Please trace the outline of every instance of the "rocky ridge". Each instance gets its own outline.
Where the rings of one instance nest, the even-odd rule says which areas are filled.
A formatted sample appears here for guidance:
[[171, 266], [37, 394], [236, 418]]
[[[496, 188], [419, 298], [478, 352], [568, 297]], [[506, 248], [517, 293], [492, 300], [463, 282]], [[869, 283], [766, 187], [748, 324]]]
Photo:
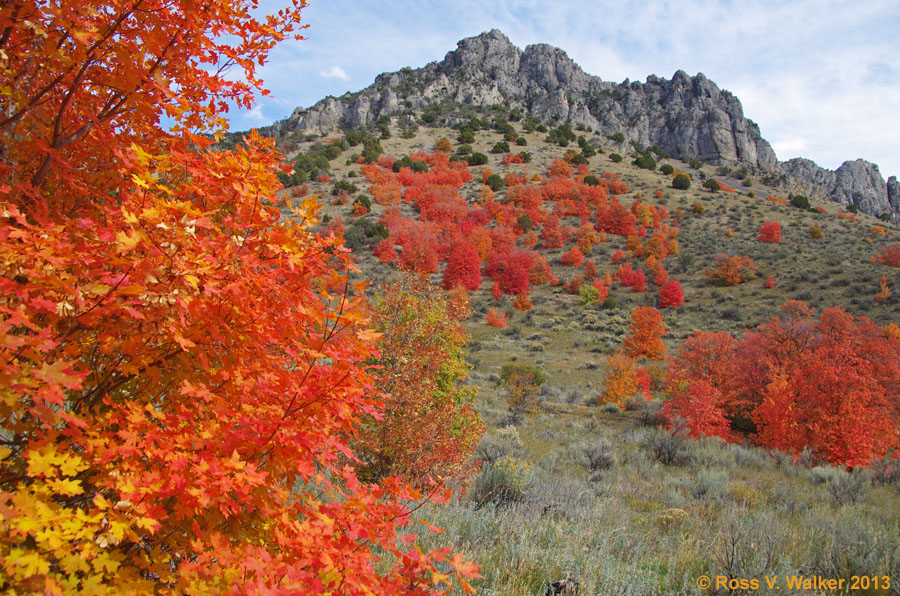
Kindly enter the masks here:
[[748, 166], [761, 174], [779, 179], [785, 189], [821, 196], [876, 216], [887, 215], [900, 222], [900, 187], [895, 176], [886, 183], [875, 165], [863, 160], [849, 161], [833, 172], [802, 158], [779, 163], [770, 144], [761, 137], [758, 126], [744, 116], [740, 100], [699, 73], [694, 78], [679, 70], [670, 80], [652, 75], [643, 83], [625, 81], [617, 85], [586, 73], [562, 50], [545, 44], [528, 45], [523, 52], [497, 29], [462, 41], [439, 62], [433, 62], [421, 68], [381, 74], [372, 85], [358, 92], [324, 99], [309, 108], [297, 108], [289, 118], [275, 123], [263, 132], [277, 136], [324, 134], [337, 130], [371, 126], [384, 117], [411, 120], [431, 106], [444, 125], [454, 126], [468, 119], [459, 107], [502, 105], [512, 110], [517, 108], [550, 126], [562, 122], [588, 127], [604, 135], [623, 134], [625, 147], [655, 145], [678, 159], [698, 158], [712, 164]]

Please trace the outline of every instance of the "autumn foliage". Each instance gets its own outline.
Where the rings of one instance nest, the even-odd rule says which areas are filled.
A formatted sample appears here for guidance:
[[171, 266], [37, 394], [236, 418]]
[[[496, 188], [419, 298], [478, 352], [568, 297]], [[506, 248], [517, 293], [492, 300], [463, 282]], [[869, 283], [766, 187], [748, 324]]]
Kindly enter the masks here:
[[900, 244], [892, 244], [882, 248], [876, 259], [878, 263], [893, 267], [900, 267]]
[[385, 285], [373, 305], [373, 322], [377, 331], [382, 334], [378, 341], [380, 355], [375, 362], [379, 367], [375, 386], [383, 395], [384, 406], [379, 417], [369, 417], [360, 428], [356, 445], [364, 465], [359, 473], [362, 478], [377, 480], [396, 475], [413, 484], [426, 488], [429, 479], [450, 478], [461, 475], [485, 427], [471, 407], [475, 388], [464, 385], [469, 367], [462, 349], [467, 338], [460, 322], [468, 316], [468, 302], [449, 299], [424, 279], [408, 276], [403, 281]]
[[[260, 84], [255, 72], [275, 43], [296, 31], [302, 0], [275, 14], [255, 19], [256, 5], [245, 1], [173, 2], [40, 2], [22, 0], [0, 6], [4, 109], [0, 121], [0, 356], [0, 418], [4, 430], [0, 458], [0, 562], [5, 590], [17, 593], [262, 593], [431, 594], [457, 577], [465, 590], [476, 568], [448, 550], [422, 551], [399, 531], [410, 523], [410, 503], [427, 495], [392, 476], [377, 485], [358, 482], [348, 444], [364, 416], [379, 413], [377, 382], [369, 363], [378, 353], [360, 289], [347, 281], [353, 263], [338, 237], [312, 234], [317, 210], [312, 200], [291, 206], [296, 220], [280, 219], [277, 172], [285, 170], [270, 141], [251, 133], [240, 148], [224, 152], [193, 131], [222, 131], [229, 102], [248, 109]], [[158, 126], [163, 116], [175, 123], [170, 133]], [[427, 494], [446, 497], [435, 485]], [[224, 77], [230, 67], [243, 76]]]
[[565, 265], [578, 267], [584, 263], [584, 255], [580, 249], [576, 246], [573, 246], [570, 250], [561, 257], [561, 263]]
[[480, 258], [476, 246], [467, 240], [458, 240], [450, 247], [450, 252], [444, 274], [442, 285], [445, 289], [450, 289], [458, 285], [465, 287], [468, 291], [476, 291], [482, 283]]
[[707, 280], [714, 284], [718, 284], [728, 286], [738, 285], [753, 278], [756, 270], [756, 266], [750, 257], [737, 255], [731, 256], [719, 253], [716, 258], [716, 268], [707, 270], [705, 273]]
[[620, 349], [606, 357], [606, 378], [604, 384], [604, 390], [598, 398], [598, 403], [615, 403], [620, 406], [624, 405], [626, 401], [640, 395], [648, 399], [650, 398], [650, 378], [645, 369], [637, 367], [634, 358], [630, 357], [624, 350]]
[[628, 355], [634, 358], [645, 357], [651, 360], [662, 360], [665, 356], [665, 347], [661, 338], [667, 334], [664, 327], [660, 312], [652, 307], [638, 307], [633, 310], [631, 316], [632, 321], [629, 335], [625, 337], [624, 342]]
[[667, 413], [686, 420], [693, 435], [715, 435], [729, 438], [735, 432], [748, 433], [757, 444], [799, 455], [805, 448], [826, 462], [851, 466], [866, 465], [898, 447], [900, 423], [900, 339], [865, 318], [856, 318], [837, 307], [826, 308], [818, 317], [802, 302], [785, 303], [779, 315], [738, 340], [727, 333], [697, 332], [685, 341], [670, 362]]
[[665, 283], [661, 288], [659, 294], [659, 308], [676, 308], [684, 303], [684, 294], [681, 285], [678, 281], [673, 279]]
[[777, 222], [766, 221], [764, 224], [760, 225], [758, 229], [758, 239], [760, 242], [773, 243], [779, 243], [781, 240], [782, 230], [781, 225]]

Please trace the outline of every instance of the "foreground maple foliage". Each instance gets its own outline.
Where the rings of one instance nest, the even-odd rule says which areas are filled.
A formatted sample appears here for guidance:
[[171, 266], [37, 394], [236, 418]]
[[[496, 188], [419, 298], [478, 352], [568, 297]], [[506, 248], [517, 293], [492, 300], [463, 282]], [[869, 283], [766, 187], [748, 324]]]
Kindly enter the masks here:
[[[310, 234], [316, 207], [310, 201], [294, 209], [300, 223], [278, 220], [276, 172], [282, 167], [270, 141], [252, 135], [236, 151], [218, 151], [193, 131], [221, 129], [228, 101], [248, 108], [260, 83], [254, 73], [275, 43], [296, 31], [302, 0], [275, 15], [253, 18], [254, 3], [234, 0], [160, 2], [156, 0], [91, 2], [14, 0], [0, 6], [0, 69], [5, 103], [0, 121], [0, 576], [4, 590], [19, 593], [265, 593], [428, 594], [447, 586], [453, 574], [467, 592], [476, 568], [447, 549], [425, 553], [413, 547], [414, 536], [398, 534], [422, 494], [392, 477], [377, 485], [359, 483], [347, 463], [354, 459], [346, 444], [363, 413], [376, 414], [378, 403], [367, 361], [375, 354], [375, 337], [347, 274], [354, 266], [338, 238]], [[170, 133], [158, 126], [164, 114], [177, 123]], [[243, 69], [243, 76], [223, 77], [228, 68]]]

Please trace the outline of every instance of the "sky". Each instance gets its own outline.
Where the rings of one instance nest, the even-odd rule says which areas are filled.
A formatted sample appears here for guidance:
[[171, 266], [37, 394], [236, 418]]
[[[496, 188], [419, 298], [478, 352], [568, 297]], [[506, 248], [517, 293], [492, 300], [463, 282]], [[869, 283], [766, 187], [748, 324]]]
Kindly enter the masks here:
[[[745, 116], [756, 122], [780, 160], [805, 156], [832, 170], [846, 160], [861, 158], [877, 163], [884, 178], [900, 173], [900, 3], [896, 0], [678, 0], [610, 1], [454, 0], [310, 0], [302, 15], [305, 40], [282, 42], [260, 72], [273, 97], [263, 97], [251, 110], [230, 113], [232, 130], [244, 130], [287, 117], [297, 106], [308, 107], [325, 97], [368, 87], [378, 74], [440, 61], [460, 40], [497, 27], [521, 48], [533, 43], [547, 43], [562, 49], [587, 72], [609, 82], [644, 81], [651, 74], [669, 78], [680, 68], [692, 76], [700, 72], [741, 100]], [[278, 8], [279, 0], [261, 0], [263, 9]]]

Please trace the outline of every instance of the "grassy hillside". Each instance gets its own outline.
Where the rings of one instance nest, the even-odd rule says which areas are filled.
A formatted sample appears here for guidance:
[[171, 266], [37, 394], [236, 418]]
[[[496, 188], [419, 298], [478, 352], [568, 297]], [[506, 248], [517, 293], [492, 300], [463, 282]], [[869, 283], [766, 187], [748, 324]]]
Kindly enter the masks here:
[[[797, 574], [844, 578], [854, 575], [889, 576], [890, 590], [862, 589], [855, 593], [900, 593], [900, 474], [894, 464], [852, 474], [813, 461], [708, 438], [698, 442], [674, 436], [660, 425], [659, 404], [634, 399], [625, 411], [595, 403], [605, 379], [605, 357], [622, 343], [633, 307], [656, 304], [656, 290], [649, 282], [646, 294], [615, 287], [604, 305], [588, 305], [559, 286], [533, 286], [531, 311], [513, 310], [510, 296], [496, 303], [488, 279], [470, 297], [474, 312], [467, 324], [472, 381], [480, 386], [477, 407], [489, 428], [478, 455], [492, 465], [476, 471], [466, 493], [449, 506], [422, 508], [420, 516], [447, 531], [429, 538], [431, 545], [450, 544], [483, 565], [481, 594], [543, 594], [549, 582], [570, 577], [583, 594], [699, 594], [696, 581], [701, 574], [760, 579], [759, 593], [791, 594], [784, 577]], [[577, 132], [602, 150], [587, 160], [592, 174], [616, 173], [629, 189], [618, 198], [626, 207], [637, 198], [684, 214], [679, 218], [680, 253], [665, 260], [668, 271], [684, 288], [685, 304], [663, 312], [669, 352], [696, 329], [740, 333], [772, 318], [782, 303], [797, 298], [818, 309], [836, 304], [882, 325], [900, 322], [900, 269], [870, 262], [882, 247], [900, 242], [900, 230], [868, 216], [847, 214], [835, 203], [812, 203], [823, 211], [800, 209], [767, 198], [788, 198], [753, 172], [734, 172], [704, 164], [659, 159], [693, 176], [690, 190], [675, 190], [671, 176], [631, 165], [634, 149], [584, 131]], [[330, 160], [328, 182], [307, 182], [304, 193], [317, 195], [328, 218], [342, 217], [363, 277], [377, 283], [396, 274], [372, 255], [374, 241], [360, 232], [385, 210], [373, 202], [371, 215], [354, 217], [351, 204], [333, 205], [335, 184], [356, 185], [349, 201], [369, 189], [350, 148]], [[489, 164], [470, 168], [476, 176], [459, 190], [471, 202], [478, 196], [483, 166], [503, 176], [509, 172], [545, 175], [550, 163], [570, 149], [546, 140], [547, 133], [523, 133], [526, 144], [511, 149], [531, 152], [532, 163], [506, 166], [490, 151], [502, 137], [495, 131], [477, 131], [470, 151], [489, 155]], [[547, 376], [537, 408], [519, 416], [510, 411], [498, 380], [503, 364], [531, 364]], [[758, 269], [756, 278], [731, 288], [712, 285], [705, 275], [719, 253], [751, 256]], [[457, 150], [456, 129], [420, 129], [412, 139], [395, 134], [381, 143], [385, 155], [396, 157], [433, 150], [438, 139], [450, 139]], [[625, 238], [609, 235], [607, 242], [595, 244], [590, 255], [601, 273], [616, 271], [610, 256], [626, 246]], [[539, 250], [562, 282], [584, 271], [560, 264], [565, 249]], [[758, 242], [757, 228], [765, 221], [778, 221], [784, 229], [780, 244]], [[509, 326], [502, 330], [485, 324], [485, 314], [492, 305], [508, 312]], [[711, 192], [700, 187], [704, 178], [716, 178], [738, 192]], [[290, 146], [292, 157], [330, 139], [317, 139]], [[886, 300], [876, 301], [882, 274], [893, 292]], [[767, 589], [764, 576], [780, 576], [779, 589]], [[707, 593], [741, 593], [716, 587]], [[821, 238], [811, 237], [813, 226], [822, 231]], [[578, 227], [576, 217], [562, 222]]]

